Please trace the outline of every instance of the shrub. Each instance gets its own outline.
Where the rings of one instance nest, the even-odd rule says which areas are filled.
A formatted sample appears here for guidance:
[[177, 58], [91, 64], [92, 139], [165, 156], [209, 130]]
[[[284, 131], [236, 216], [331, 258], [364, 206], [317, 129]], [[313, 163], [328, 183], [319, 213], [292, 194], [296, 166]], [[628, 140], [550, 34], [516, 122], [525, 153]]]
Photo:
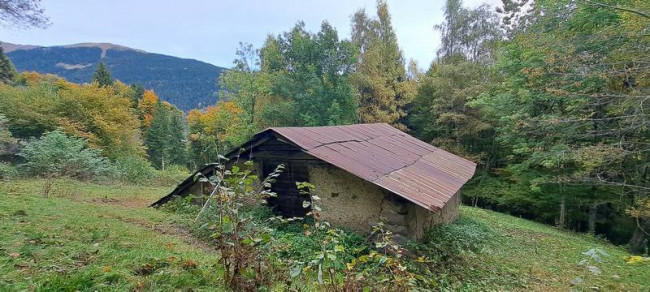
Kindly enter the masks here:
[[429, 230], [425, 236], [423, 243], [418, 245], [416, 248], [422, 251], [436, 264], [445, 266], [451, 264], [456, 264], [484, 250], [488, 247], [490, 242], [494, 237], [493, 231], [485, 224], [462, 216], [458, 221], [453, 224], [438, 226]]
[[14, 177], [17, 175], [17, 171], [15, 167], [10, 164], [6, 163], [1, 163], [0, 161], [0, 179], [9, 179]]
[[[268, 230], [257, 224], [250, 212], [245, 212], [244, 206], [250, 201], [261, 201], [274, 194], [269, 190], [270, 184], [280, 173], [283, 166], [280, 166], [263, 181], [260, 188], [254, 185], [258, 178], [250, 169], [253, 161], [246, 161], [243, 171], [235, 164], [227, 171], [224, 165], [219, 164], [214, 175], [207, 177], [199, 173], [194, 178], [200, 181], [211, 184], [213, 189], [195, 218], [196, 223], [207, 219], [211, 233], [210, 237], [220, 253], [219, 265], [224, 269], [224, 282], [235, 291], [252, 291], [269, 283], [269, 264], [261, 251], [260, 246], [270, 244], [271, 236]], [[220, 158], [226, 160], [224, 156]]]
[[163, 170], [159, 170], [155, 171], [155, 174], [153, 178], [155, 184], [160, 185], [175, 185], [181, 182], [187, 178], [190, 174], [187, 168], [183, 166], [177, 165], [170, 165]]
[[193, 195], [189, 195], [184, 197], [177, 196], [173, 198], [168, 202], [163, 205], [163, 210], [174, 213], [188, 215], [196, 215], [199, 210], [199, 206], [194, 202], [198, 199]]
[[100, 155], [100, 150], [86, 148], [86, 140], [80, 138], [68, 136], [59, 130], [46, 133], [38, 139], [33, 139], [28, 142], [22, 143], [22, 148], [19, 154], [26, 160], [22, 167], [27, 174], [38, 175], [49, 177], [67, 176], [82, 179], [89, 179], [98, 176], [104, 176], [110, 173], [110, 164], [105, 158]]
[[113, 165], [114, 171], [118, 179], [122, 181], [134, 183], [140, 183], [144, 181], [148, 181], [156, 176], [156, 171], [147, 160], [141, 157], [133, 156], [127, 156], [118, 158]]

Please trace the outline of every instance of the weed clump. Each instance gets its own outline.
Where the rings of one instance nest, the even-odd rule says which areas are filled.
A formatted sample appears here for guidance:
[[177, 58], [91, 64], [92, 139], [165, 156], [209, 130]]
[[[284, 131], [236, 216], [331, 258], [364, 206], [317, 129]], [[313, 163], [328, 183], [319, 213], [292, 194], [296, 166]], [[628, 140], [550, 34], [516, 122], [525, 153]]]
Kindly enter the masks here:
[[445, 267], [458, 266], [458, 264], [474, 257], [478, 254], [488, 249], [492, 241], [495, 237], [495, 233], [490, 227], [483, 223], [466, 217], [461, 217], [458, 221], [452, 224], [437, 226], [427, 231], [421, 244], [416, 244], [414, 247], [422, 253], [426, 254], [435, 265]]

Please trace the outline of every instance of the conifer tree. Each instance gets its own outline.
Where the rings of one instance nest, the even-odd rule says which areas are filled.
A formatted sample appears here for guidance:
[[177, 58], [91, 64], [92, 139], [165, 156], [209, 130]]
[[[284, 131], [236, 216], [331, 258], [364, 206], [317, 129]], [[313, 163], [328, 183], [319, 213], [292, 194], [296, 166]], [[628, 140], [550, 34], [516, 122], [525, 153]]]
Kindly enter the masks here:
[[359, 118], [361, 122], [385, 122], [402, 129], [406, 128], [399, 120], [406, 115], [403, 108], [410, 98], [410, 87], [406, 74], [404, 58], [397, 43], [397, 39], [392, 26], [387, 4], [384, 0], [378, 0], [377, 5], [377, 19], [369, 18], [363, 9], [359, 11], [353, 16], [353, 25], [352, 40], [360, 52], [358, 63], [357, 73], [353, 76], [352, 81], [359, 95]]
[[164, 170], [165, 167], [173, 164], [178, 165], [182, 165], [186, 163], [186, 149], [182, 113], [169, 105], [159, 102], [156, 106], [150, 125], [147, 129], [145, 139], [145, 143], [150, 161], [157, 167]]
[[139, 84], [134, 83], [130, 85], [130, 89], [132, 90], [132, 94], [131, 98], [133, 102], [133, 106], [137, 108], [139, 101], [143, 98], [145, 90], [143, 86]]
[[1, 45], [0, 48], [0, 82], [2, 82], [6, 83], [12, 81], [15, 76], [16, 72], [14, 67], [12, 63], [9, 59], [4, 52], [4, 50]]
[[171, 138], [168, 130], [169, 118], [168, 111], [159, 103], [158, 103], [149, 127], [147, 130], [145, 137], [145, 144], [147, 148], [147, 153], [153, 165], [164, 170], [165, 165], [169, 163], [169, 156], [170, 150], [167, 141]]
[[114, 81], [109, 70], [107, 68], [103, 62], [100, 62], [96, 68], [95, 72], [93, 74], [93, 82], [97, 82], [101, 87], [108, 86], [112, 86], [114, 83]]
[[168, 141], [170, 152], [170, 157], [169, 159], [170, 163], [177, 165], [187, 165], [187, 152], [185, 132], [183, 115], [181, 111], [176, 110], [172, 110], [169, 121], [168, 128], [169, 135], [170, 139]]

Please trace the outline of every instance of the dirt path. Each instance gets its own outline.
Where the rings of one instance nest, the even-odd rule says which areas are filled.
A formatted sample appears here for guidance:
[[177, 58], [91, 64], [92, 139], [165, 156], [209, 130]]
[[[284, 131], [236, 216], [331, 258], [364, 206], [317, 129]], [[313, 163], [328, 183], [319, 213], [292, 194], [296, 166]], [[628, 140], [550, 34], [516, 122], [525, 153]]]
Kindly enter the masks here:
[[214, 247], [194, 236], [187, 228], [178, 224], [171, 223], [169, 224], [156, 224], [145, 220], [125, 217], [120, 215], [107, 213], [98, 216], [102, 217], [116, 219], [122, 222], [138, 226], [138, 227], [155, 232], [159, 234], [171, 236], [178, 238], [185, 243], [208, 253], [218, 253]]

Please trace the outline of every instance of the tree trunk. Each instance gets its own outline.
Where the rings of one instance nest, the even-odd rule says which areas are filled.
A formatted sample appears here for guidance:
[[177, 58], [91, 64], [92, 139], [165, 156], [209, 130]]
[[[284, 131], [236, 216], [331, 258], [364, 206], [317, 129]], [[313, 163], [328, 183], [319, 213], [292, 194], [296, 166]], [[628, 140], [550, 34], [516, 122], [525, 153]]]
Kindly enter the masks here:
[[558, 225], [558, 227], [563, 229], [565, 228], [566, 220], [566, 199], [564, 195], [562, 195], [560, 205], [559, 217], [557, 225]]
[[588, 227], [588, 232], [593, 235], [595, 235], [598, 207], [598, 203], [594, 202], [592, 202], [589, 206]]
[[644, 252], [647, 246], [648, 241], [650, 237], [648, 233], [650, 233], [650, 219], [638, 219], [638, 225], [632, 237], [628, 243], [628, 251], [632, 253], [640, 253]]

